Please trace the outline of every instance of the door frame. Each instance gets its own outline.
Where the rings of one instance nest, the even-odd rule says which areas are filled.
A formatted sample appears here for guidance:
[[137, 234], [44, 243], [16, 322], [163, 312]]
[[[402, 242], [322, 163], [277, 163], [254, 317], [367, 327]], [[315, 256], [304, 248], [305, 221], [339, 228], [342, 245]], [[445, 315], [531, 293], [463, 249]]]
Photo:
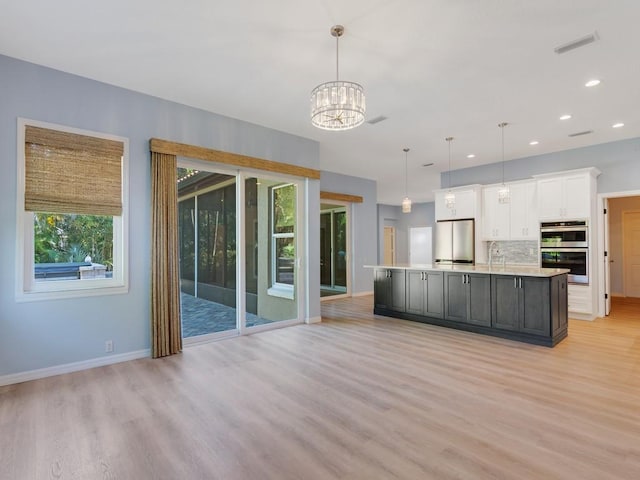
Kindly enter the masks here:
[[[640, 196], [640, 190], [630, 190], [626, 191], [602, 193], [597, 195], [597, 213], [594, 219], [597, 224], [597, 241], [594, 246], [598, 267], [597, 298], [598, 317], [605, 317], [607, 313], [605, 294], [610, 298], [610, 293], [608, 290], [610, 283], [606, 283], [606, 279], [610, 279], [610, 265], [606, 256], [605, 258], [605, 252], [609, 244], [608, 231], [608, 227], [605, 229], [605, 222], [608, 222], [607, 214], [603, 213], [608, 205], [608, 199]], [[605, 239], [605, 231], [607, 236]]]
[[[230, 165], [190, 158], [178, 157], [178, 167], [184, 167], [233, 176], [236, 186], [236, 245], [242, 244], [242, 248], [236, 247], [236, 329], [193, 337], [183, 337], [183, 346], [196, 345], [226, 338], [249, 334], [304, 323], [309, 301], [307, 287], [309, 283], [308, 236], [309, 203], [307, 197], [309, 182], [307, 178], [281, 173], [273, 173], [263, 170], [247, 168], [235, 169]], [[296, 286], [294, 294], [297, 302], [297, 318], [249, 327], [246, 326], [246, 267], [244, 247], [245, 233], [245, 180], [252, 177], [261, 178], [267, 180], [284, 181], [296, 184], [296, 252], [295, 267], [297, 271], [296, 280]]]
[[352, 241], [353, 237], [352, 232], [352, 215], [353, 203], [341, 200], [327, 199], [320, 199], [320, 214], [332, 211], [334, 209], [322, 209], [322, 203], [345, 209], [346, 215], [346, 242], [348, 249], [346, 256], [346, 291], [343, 293], [320, 298], [320, 301], [331, 300], [342, 298], [347, 298], [352, 296], [352, 291], [351, 286], [354, 269], [354, 261], [355, 257], [354, 253], [355, 245]]

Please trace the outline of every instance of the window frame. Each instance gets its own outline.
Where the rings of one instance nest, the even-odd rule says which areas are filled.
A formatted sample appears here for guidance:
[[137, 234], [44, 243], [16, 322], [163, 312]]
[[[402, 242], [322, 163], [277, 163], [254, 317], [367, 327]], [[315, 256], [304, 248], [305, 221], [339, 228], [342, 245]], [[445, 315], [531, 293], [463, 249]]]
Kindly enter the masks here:
[[[22, 118], [18, 118], [17, 128], [16, 236], [15, 295], [16, 301], [20, 302], [70, 298], [127, 293], [129, 288], [128, 258], [129, 242], [128, 228], [129, 208], [129, 142], [127, 138], [105, 133], [79, 129], [62, 125]], [[39, 127], [71, 133], [118, 141], [123, 143], [122, 172], [122, 215], [113, 217], [113, 277], [104, 279], [60, 280], [49, 282], [36, 282], [34, 275], [34, 214], [24, 210], [25, 196], [25, 131], [27, 126]]]
[[[295, 278], [293, 284], [277, 282], [277, 240], [284, 238], [291, 238], [295, 249], [293, 271], [295, 276], [297, 268], [297, 250], [298, 248], [296, 236], [296, 232], [298, 220], [298, 187], [296, 183], [292, 182], [288, 182], [270, 188], [269, 202], [270, 216], [269, 220], [270, 238], [270, 278], [268, 294], [292, 299], [294, 295]], [[293, 196], [294, 201], [295, 213], [294, 218], [295, 220], [293, 232], [279, 233], [275, 232], [276, 225], [275, 208], [275, 197], [276, 191], [288, 187], [293, 187], [295, 195]]]

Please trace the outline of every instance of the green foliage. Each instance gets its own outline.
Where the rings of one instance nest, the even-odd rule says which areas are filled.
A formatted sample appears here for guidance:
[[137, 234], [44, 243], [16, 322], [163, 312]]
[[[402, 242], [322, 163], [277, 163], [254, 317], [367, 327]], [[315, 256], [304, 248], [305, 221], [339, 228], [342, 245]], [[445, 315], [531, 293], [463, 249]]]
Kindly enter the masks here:
[[34, 213], [34, 259], [36, 263], [82, 262], [87, 255], [91, 256], [93, 262], [104, 264], [110, 269], [113, 265], [113, 216], [63, 214], [43, 213]]

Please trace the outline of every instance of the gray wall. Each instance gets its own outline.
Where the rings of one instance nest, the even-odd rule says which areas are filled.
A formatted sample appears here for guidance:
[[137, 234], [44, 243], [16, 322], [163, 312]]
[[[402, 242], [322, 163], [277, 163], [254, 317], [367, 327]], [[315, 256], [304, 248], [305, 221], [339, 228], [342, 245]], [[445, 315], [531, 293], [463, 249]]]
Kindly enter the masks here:
[[[640, 138], [625, 140], [547, 154], [512, 160], [505, 163], [505, 181], [511, 181], [529, 178], [533, 175], [595, 166], [603, 172], [597, 179], [597, 193], [603, 193], [635, 190], [640, 189]], [[501, 178], [501, 162], [453, 171], [451, 177], [452, 186], [459, 186], [471, 184], [489, 184], [498, 183]], [[448, 185], [447, 171], [441, 174], [441, 187]]]
[[[352, 208], [352, 239], [353, 251], [352, 256], [354, 267], [351, 289], [352, 294], [371, 292], [373, 288], [373, 274], [370, 269], [366, 269], [362, 266], [377, 263], [376, 236], [376, 203], [377, 191], [376, 182], [371, 180], [329, 172], [321, 172], [320, 189], [324, 191], [363, 196], [363, 203], [353, 203]], [[319, 217], [310, 219], [314, 226], [314, 230], [319, 232]], [[319, 284], [319, 269], [317, 279]], [[319, 259], [319, 254], [315, 257]]]
[[416, 203], [412, 205], [412, 211], [409, 213], [402, 213], [401, 206], [394, 206], [382, 204], [378, 205], [378, 263], [382, 263], [384, 255], [384, 226], [392, 226], [396, 228], [396, 260], [397, 264], [406, 264], [409, 260], [409, 241], [408, 236], [409, 228], [416, 227], [434, 227], [435, 231], [435, 206], [434, 202], [428, 202], [426, 203]]
[[[0, 310], [0, 376], [104, 357], [104, 340], [113, 339], [116, 354], [148, 349], [150, 345], [149, 299], [150, 295], [150, 201], [149, 138], [156, 137], [319, 169], [319, 146], [316, 142], [174, 103], [6, 57], [0, 55], [0, 163], [3, 173], [0, 179]], [[21, 303], [15, 302], [16, 182], [16, 122], [17, 116], [128, 137], [130, 142], [130, 185], [129, 294]], [[309, 181], [309, 215], [313, 220], [309, 227], [309, 256], [313, 259], [319, 258], [319, 181]], [[319, 281], [319, 263], [311, 262], [309, 308], [308, 317], [320, 316]], [[375, 203], [375, 184], [372, 189]]]

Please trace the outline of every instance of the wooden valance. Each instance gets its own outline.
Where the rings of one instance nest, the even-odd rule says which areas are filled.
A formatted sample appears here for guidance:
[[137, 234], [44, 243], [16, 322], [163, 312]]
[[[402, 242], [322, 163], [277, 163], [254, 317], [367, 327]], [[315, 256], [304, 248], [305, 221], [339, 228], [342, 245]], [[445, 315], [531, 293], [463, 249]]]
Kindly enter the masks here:
[[284, 174], [313, 179], [320, 179], [320, 171], [314, 169], [268, 160], [211, 149], [154, 138], [150, 139], [150, 148], [151, 152], [161, 153], [214, 162], [224, 164], [247, 168], [267, 171], [275, 173]]

